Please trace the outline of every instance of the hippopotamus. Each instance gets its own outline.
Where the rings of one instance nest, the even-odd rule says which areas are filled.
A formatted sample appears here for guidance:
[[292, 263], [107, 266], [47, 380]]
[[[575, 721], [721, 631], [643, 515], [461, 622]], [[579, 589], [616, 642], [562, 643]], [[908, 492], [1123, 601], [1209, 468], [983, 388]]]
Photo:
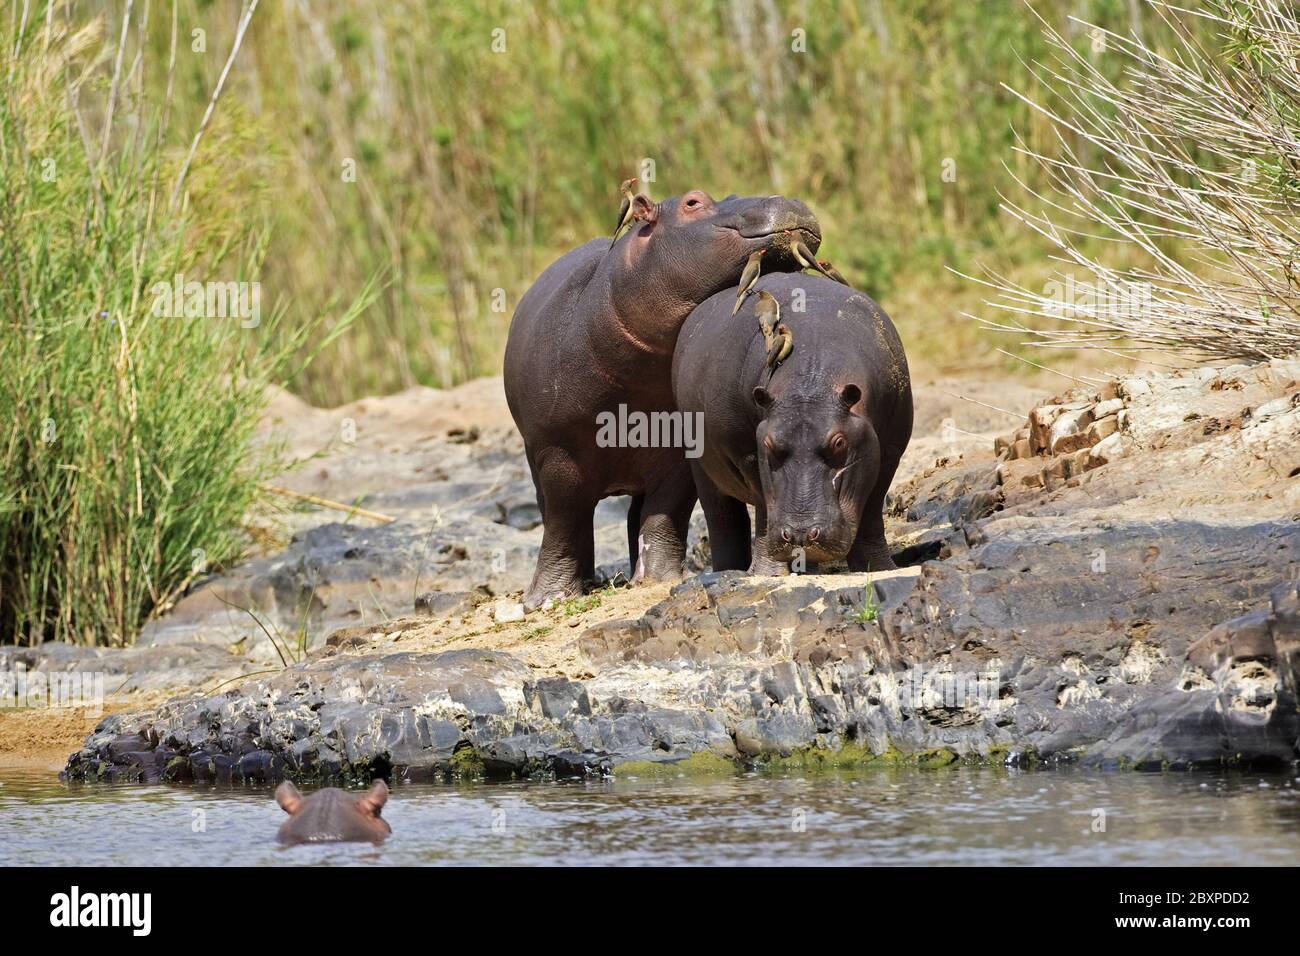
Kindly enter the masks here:
[[793, 236], [814, 249], [821, 243], [818, 222], [805, 204], [782, 196], [713, 198], [697, 189], [658, 203], [635, 196], [632, 226], [611, 246], [608, 238], [594, 239], [551, 264], [521, 298], [511, 322], [504, 360], [504, 384], [510, 410], [522, 436], [545, 527], [536, 569], [523, 601], [530, 610], [551, 599], [581, 594], [584, 582], [594, 576], [593, 514], [599, 499], [616, 495], [632, 495], [627, 524], [632, 581], [680, 577], [685, 555], [687, 526], [696, 498], [683, 447], [613, 447], [601, 438], [601, 417], [662, 415], [673, 410], [670, 376], [673, 352], [680, 326], [695, 307], [720, 291], [735, 286], [751, 253], [765, 249], [764, 271], [789, 271], [799, 267], [789, 249]]
[[286, 781], [280, 784], [275, 793], [276, 803], [290, 815], [278, 830], [278, 841], [287, 844], [310, 842], [362, 841], [380, 843], [392, 832], [390, 825], [379, 815], [390, 793], [384, 780], [376, 780], [365, 794], [352, 794], [337, 788], [322, 789], [304, 797], [291, 782]]
[[[676, 345], [672, 378], [678, 409], [704, 412], [703, 454], [689, 462], [708, 527], [714, 570], [747, 569], [754, 573], [788, 573], [790, 562], [802, 556], [806, 569], [847, 557], [850, 570], [868, 571], [894, 568], [885, 537], [882, 512], [885, 496], [911, 435], [913, 412], [909, 373], [901, 341], [890, 319], [867, 295], [839, 283], [811, 275], [767, 275], [754, 288], [774, 295], [793, 341], [792, 352], [770, 373], [761, 329], [750, 304], [731, 317], [734, 293], [724, 291], [703, 302], [685, 321]], [[752, 551], [747, 504], [754, 506], [756, 522]]]

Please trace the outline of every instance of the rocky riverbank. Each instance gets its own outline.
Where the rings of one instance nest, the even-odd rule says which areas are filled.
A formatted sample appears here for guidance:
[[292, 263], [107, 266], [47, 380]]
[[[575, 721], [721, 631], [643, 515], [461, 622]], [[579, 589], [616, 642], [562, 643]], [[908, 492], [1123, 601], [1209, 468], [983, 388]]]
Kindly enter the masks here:
[[[1140, 376], [1080, 387], [1049, 400], [956, 382], [917, 391], [918, 432], [890, 499], [889, 530], [903, 569], [871, 577], [846, 573], [776, 578], [699, 572], [672, 587], [612, 588], [521, 618], [517, 604], [538, 540], [537, 516], [517, 434], [500, 418], [499, 380], [429, 395], [422, 413], [386, 414], [383, 402], [325, 412], [277, 405], [313, 464], [295, 476], [295, 490], [337, 498], [365, 493], [363, 507], [398, 519], [378, 526], [360, 519], [322, 524], [319, 512], [291, 515], [302, 528], [288, 544], [205, 582], [147, 632], [136, 655], [185, 653], [191, 669], [213, 658], [224, 671], [187, 676], [181, 697], [106, 718], [66, 764], [71, 780], [263, 781], [277, 778], [683, 772], [759, 763], [829, 764], [877, 760], [1071, 762], [1143, 768], [1290, 762], [1297, 758], [1300, 644], [1300, 361]], [[608, 501], [598, 515], [598, 560], [611, 578], [625, 564], [621, 501]], [[56, 667], [45, 648], [24, 652], [33, 668]], [[708, 548], [697, 519], [696, 567]], [[1023, 424], [1001, 410], [1027, 411]]]

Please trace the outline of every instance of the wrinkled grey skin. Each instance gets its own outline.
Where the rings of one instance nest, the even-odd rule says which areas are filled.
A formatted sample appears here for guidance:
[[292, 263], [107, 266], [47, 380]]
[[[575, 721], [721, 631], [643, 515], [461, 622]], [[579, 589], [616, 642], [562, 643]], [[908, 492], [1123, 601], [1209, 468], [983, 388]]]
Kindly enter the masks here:
[[[821, 277], [801, 274], [764, 276], [755, 287], [770, 292], [781, 305], [781, 320], [793, 334], [794, 350], [767, 381], [764, 344], [751, 301], [731, 318], [732, 292], [715, 295], [690, 314], [679, 335], [673, 369], [674, 396], [680, 410], [704, 412], [704, 454], [690, 463], [708, 524], [714, 569], [748, 569], [755, 573], [785, 573], [801, 552], [809, 571], [818, 563], [847, 558], [851, 570], [880, 570], [894, 567], [885, 539], [882, 512], [885, 495], [911, 434], [913, 411], [907, 362], [895, 328], [883, 311], [863, 293]], [[756, 526], [752, 549], [747, 503], [755, 507]], [[794, 310], [801, 289], [806, 311]]]
[[626, 405], [630, 413], [672, 411], [671, 362], [679, 327], [696, 305], [718, 292], [735, 286], [751, 252], [766, 248], [765, 272], [798, 268], [786, 249], [790, 229], [814, 250], [820, 242], [819, 224], [804, 204], [781, 197], [730, 197], [716, 202], [705, 193], [694, 191], [654, 204], [638, 196], [633, 225], [610, 249], [608, 239], [598, 239], [570, 252], [546, 269], [522, 298], [514, 314], [505, 353], [504, 380], [509, 407], [522, 435], [545, 526], [536, 571], [523, 599], [529, 610], [549, 599], [578, 595], [594, 572], [593, 512], [600, 498], [624, 494], [633, 496], [627, 523], [632, 580], [672, 578], [682, 574], [688, 521], [696, 496], [683, 448], [598, 448], [598, 415]]
[[282, 782], [275, 792], [277, 803], [290, 815], [277, 832], [279, 841], [289, 845], [310, 842], [364, 841], [375, 843], [382, 842], [391, 832], [391, 826], [379, 815], [388, 798], [388, 788], [383, 780], [376, 780], [367, 792], [354, 795], [337, 788], [327, 788], [304, 796], [288, 781]]

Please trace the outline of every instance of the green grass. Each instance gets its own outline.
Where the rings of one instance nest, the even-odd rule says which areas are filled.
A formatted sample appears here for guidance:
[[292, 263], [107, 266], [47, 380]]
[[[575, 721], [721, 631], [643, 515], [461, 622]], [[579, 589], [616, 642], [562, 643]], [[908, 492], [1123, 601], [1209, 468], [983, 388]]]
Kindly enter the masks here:
[[[1022, 198], [1012, 173], [1041, 188], [1039, 171], [1013, 151], [1016, 130], [1033, 148], [1051, 148], [1052, 126], [1000, 84], [1037, 96], [1042, 91], [1025, 64], [1046, 51], [1034, 10], [1067, 29], [1060, 3], [812, 0], [805, 4], [746, 3], [739, 0], [667, 0], [652, 5], [552, 0], [431, 5], [421, 0], [358, 4], [349, 0], [314, 0], [309, 4], [262, 4], [230, 81], [225, 125], [241, 133], [240, 160], [266, 172], [262, 204], [275, 220], [266, 255], [266, 280], [284, 295], [295, 320], [318, 313], [334, 292], [350, 295], [378, 272], [387, 284], [352, 332], [328, 347], [299, 383], [306, 398], [327, 405], [419, 384], [444, 386], [498, 372], [508, 321], [522, 293], [546, 265], [567, 249], [611, 229], [619, 182], [653, 159], [656, 179], [644, 185], [656, 200], [696, 186], [716, 194], [780, 192], [807, 200], [823, 223], [826, 256], [895, 315], [912, 358], [954, 364], [992, 353], [993, 340], [958, 313], [978, 308], [983, 291], [944, 272], [945, 264], [970, 273], [982, 262], [1011, 273], [1043, 258], [1044, 247], [998, 213], [999, 192]], [[181, 23], [207, 28], [207, 54], [182, 50], [177, 69], [177, 111], [193, 129], [233, 36], [238, 6], [180, 0]], [[1159, 16], [1129, 0], [1091, 0], [1079, 13], [1115, 29], [1161, 36]], [[154, 4], [144, 56], [165, 63], [169, 25], [165, 4]], [[1116, 74], [1122, 64], [1079, 30], [1075, 42], [1104, 72]], [[504, 30], [504, 51], [493, 51], [493, 30]], [[161, 87], [166, 76], [155, 68], [145, 82]]]
[[556, 606], [560, 617], [567, 618], [599, 608], [602, 602], [601, 592], [593, 592], [588, 595], [567, 599]]
[[[174, 315], [162, 307], [161, 290], [179, 273], [194, 281], [256, 283], [267, 246], [266, 222], [256, 206], [257, 180], [239, 160], [241, 146], [218, 124], [209, 129], [178, 205], [169, 199], [181, 162], [166, 146], [167, 105], [128, 95], [129, 80], [117, 87], [115, 123], [103, 107], [110, 98], [93, 64], [103, 34], [93, 26], [72, 35], [42, 10], [18, 36], [7, 16], [0, 27], [0, 73], [6, 77], [0, 104], [0, 407], [0, 642], [32, 643], [50, 639], [120, 645], [132, 641], [142, 623], [170, 605], [187, 585], [237, 556], [244, 544], [239, 525], [257, 501], [259, 482], [280, 466], [274, 446], [254, 440], [268, 385], [289, 380], [317, 346], [345, 329], [355, 310], [327, 329], [317, 317], [286, 328], [286, 310], [267, 301], [254, 328], [255, 310], [220, 318], [206, 305]], [[68, 95], [81, 79], [79, 108]]]

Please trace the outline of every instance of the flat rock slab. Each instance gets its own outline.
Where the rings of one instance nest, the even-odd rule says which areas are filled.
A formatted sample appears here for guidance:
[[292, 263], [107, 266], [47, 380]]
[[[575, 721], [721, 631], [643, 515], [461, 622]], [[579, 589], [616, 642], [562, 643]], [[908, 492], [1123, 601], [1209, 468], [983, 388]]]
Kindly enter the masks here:
[[[224, 681], [234, 680], [261, 667], [255, 661], [233, 655], [223, 649], [199, 642], [177, 642], [163, 647], [141, 646], [112, 649], [50, 642], [36, 647], [0, 647], [0, 681], [16, 683], [18, 674], [24, 673], [26, 682], [31, 685], [31, 675], [43, 675], [48, 683], [60, 677], [73, 675], [91, 680], [82, 684], [105, 696], [122, 695], [175, 689], [181, 687], [214, 687]], [[80, 694], [92, 692], [83, 688]]]

